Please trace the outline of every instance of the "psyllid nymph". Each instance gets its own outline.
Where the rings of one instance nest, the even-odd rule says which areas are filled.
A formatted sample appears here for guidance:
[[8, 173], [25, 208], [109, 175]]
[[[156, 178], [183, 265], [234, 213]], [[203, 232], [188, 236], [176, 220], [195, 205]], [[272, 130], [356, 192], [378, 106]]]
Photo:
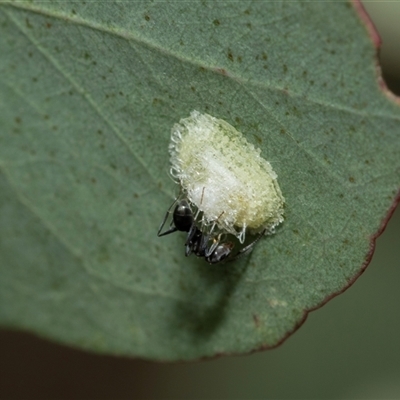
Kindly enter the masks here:
[[[213, 264], [232, 257], [233, 242], [223, 240], [226, 235], [234, 235], [243, 245], [247, 233], [258, 236], [254, 241], [239, 251], [234, 257], [249, 251], [264, 233], [271, 234], [276, 226], [283, 221], [284, 199], [277, 181], [277, 176], [269, 162], [261, 157], [261, 151], [248, 142], [245, 137], [226, 121], [193, 110], [192, 114], [173, 126], [169, 148], [171, 165], [171, 174], [181, 188], [181, 194], [168, 211], [158, 233], [161, 236], [177, 230], [187, 232], [186, 254], [194, 253]], [[161, 231], [174, 205], [170, 229], [163, 233]]]

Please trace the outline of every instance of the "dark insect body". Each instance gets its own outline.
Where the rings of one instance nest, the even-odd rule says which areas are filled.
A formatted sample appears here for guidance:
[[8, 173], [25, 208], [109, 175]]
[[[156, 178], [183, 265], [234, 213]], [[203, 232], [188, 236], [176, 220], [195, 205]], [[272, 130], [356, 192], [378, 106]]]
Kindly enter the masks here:
[[[189, 203], [185, 198], [178, 201], [176, 199], [167, 211], [165, 216], [158, 231], [159, 237], [178, 231], [187, 232], [185, 247], [185, 255], [188, 256], [193, 253], [198, 257], [204, 257], [207, 262], [211, 264], [216, 264], [225, 261], [232, 261], [236, 259], [240, 256], [251, 251], [253, 247], [266, 231], [261, 232], [254, 241], [239, 251], [236, 255], [232, 256], [232, 251], [235, 245], [230, 241], [221, 241], [221, 234], [216, 235], [211, 232], [205, 233], [197, 226], [196, 221], [199, 211], [195, 216]], [[172, 220], [170, 226], [166, 231], [162, 232], [172, 208], [177, 203], [172, 214]]]

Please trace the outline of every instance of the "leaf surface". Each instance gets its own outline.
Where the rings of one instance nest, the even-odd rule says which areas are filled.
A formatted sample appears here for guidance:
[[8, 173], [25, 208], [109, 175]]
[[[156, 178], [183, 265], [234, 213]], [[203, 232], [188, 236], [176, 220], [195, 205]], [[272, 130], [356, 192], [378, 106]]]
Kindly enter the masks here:
[[[352, 4], [312, 2], [190, 2], [14, 2], [0, 5], [0, 324], [30, 331], [67, 343], [96, 351], [168, 360], [189, 359], [225, 353], [239, 353], [277, 345], [303, 321], [307, 312], [346, 288], [361, 272], [372, 254], [371, 245], [396, 200], [400, 173], [399, 106], [379, 88], [374, 47]], [[251, 255], [232, 263], [210, 266], [200, 259], [184, 257], [184, 235], [179, 233], [157, 239], [156, 231], [178, 188], [168, 176], [170, 127], [195, 109], [228, 121], [262, 151], [263, 157], [271, 162], [286, 200], [285, 221], [276, 234], [260, 241]]]

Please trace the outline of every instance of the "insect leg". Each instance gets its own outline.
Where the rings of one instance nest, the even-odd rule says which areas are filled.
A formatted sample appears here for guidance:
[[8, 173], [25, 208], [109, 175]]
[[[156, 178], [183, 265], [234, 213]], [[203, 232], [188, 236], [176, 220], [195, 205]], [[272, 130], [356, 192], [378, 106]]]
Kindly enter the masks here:
[[214, 237], [212, 245], [209, 248], [205, 253], [205, 257], [208, 258], [215, 250], [218, 246], [220, 242], [221, 238], [221, 234], [219, 235], [218, 236], [216, 240]]
[[187, 235], [187, 239], [185, 243], [186, 248], [185, 251], [185, 256], [189, 256], [196, 247], [199, 240], [202, 235], [201, 232], [194, 223], [193, 223]]
[[166, 235], [173, 232], [177, 231], [177, 228], [174, 226], [172, 220], [168, 230], [162, 233], [161, 232], [165, 224], [173, 206], [175, 205], [179, 197], [177, 198], [176, 198], [167, 211], [163, 220], [160, 226], [157, 234], [159, 238], [160, 237]]
[[260, 232], [258, 236], [249, 244], [242, 249], [234, 256], [228, 259], [227, 261], [231, 261], [236, 260], [236, 259], [241, 257], [246, 254], [250, 253], [253, 249], [254, 245], [258, 242], [265, 233], [266, 231], [266, 229], [265, 229], [261, 232]]

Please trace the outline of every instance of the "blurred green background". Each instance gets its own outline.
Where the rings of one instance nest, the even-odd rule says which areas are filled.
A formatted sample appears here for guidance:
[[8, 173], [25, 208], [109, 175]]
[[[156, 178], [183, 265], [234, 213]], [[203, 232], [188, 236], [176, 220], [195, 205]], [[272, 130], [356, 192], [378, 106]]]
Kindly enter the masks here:
[[[310, 315], [304, 325], [280, 347], [274, 350], [237, 357], [230, 357], [194, 363], [164, 364], [91, 354], [45, 341], [30, 334], [0, 330], [0, 399], [42, 399], [46, 398], [69, 399], [90, 399], [181, 398], [206, 399], [221, 398], [238, 399], [261, 398], [288, 399], [400, 399], [400, 211], [397, 210], [377, 243], [376, 251], [372, 262], [365, 272], [350, 289]], [[390, 89], [400, 95], [400, 2], [363, 2], [382, 37], [381, 60], [384, 77]]]

